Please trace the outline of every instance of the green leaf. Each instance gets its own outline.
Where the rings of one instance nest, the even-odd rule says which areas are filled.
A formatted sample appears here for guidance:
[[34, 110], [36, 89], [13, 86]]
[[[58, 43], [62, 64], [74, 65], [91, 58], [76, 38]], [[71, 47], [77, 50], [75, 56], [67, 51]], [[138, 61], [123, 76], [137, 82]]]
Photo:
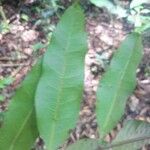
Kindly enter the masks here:
[[[135, 22], [135, 32], [141, 33], [150, 28], [150, 17], [149, 16], [139, 16], [139, 18], [138, 18], [140, 21], [141, 22], [141, 26], [138, 26], [136, 25], [136, 22]], [[135, 21], [137, 21], [135, 20]]]
[[39, 62], [32, 70], [23, 82], [21, 87], [16, 91], [16, 93], [10, 102], [7, 112], [4, 113], [4, 120], [2, 128], [0, 128], [0, 150], [30, 150], [31, 146], [33, 145], [35, 140], [38, 135], [38, 131], [37, 131], [35, 114], [34, 101], [34, 96], [38, 81], [40, 76], [41, 66], [41, 62]]
[[132, 8], [137, 7], [143, 4], [144, 3], [150, 3], [150, 1], [148, 0], [132, 0], [132, 2], [130, 4], [130, 8]]
[[4, 84], [7, 85], [11, 84], [14, 80], [11, 76], [10, 77], [4, 78]]
[[74, 128], [75, 126], [80, 108], [80, 102], [82, 98], [83, 91], [84, 71], [84, 62], [85, 54], [87, 49], [86, 38], [86, 34], [84, 30], [85, 26], [85, 21], [84, 17], [83, 12], [79, 6], [79, 5], [75, 4], [68, 9], [62, 17], [54, 33], [53, 32], [52, 40], [47, 51], [44, 56], [43, 66], [42, 71], [42, 75], [40, 79], [36, 93], [36, 112], [38, 127], [41, 136], [44, 140], [46, 144], [48, 150], [53, 150], [60, 146], [68, 136], [70, 129]]
[[116, 53], [113, 58], [109, 68], [108, 69], [108, 70], [104, 75], [100, 83], [97, 93], [96, 113], [101, 137], [102, 138], [113, 129], [123, 114], [127, 98], [132, 92], [135, 87], [136, 81], [135, 83], [136, 77], [136, 70], [139, 63], [141, 59], [142, 48], [141, 37], [140, 35], [136, 33], [131, 33], [133, 34], [128, 35], [126, 39], [125, 39]]
[[114, 141], [111, 143], [115, 145], [117, 144], [117, 147], [113, 148], [113, 150], [136, 150], [145, 145], [146, 144], [150, 144], [150, 123], [148, 123], [140, 121], [130, 120], [131, 121], [126, 121], [123, 128], [121, 130], [118, 134]]
[[120, 17], [126, 17], [127, 15], [127, 14], [126, 10], [119, 6], [112, 3], [111, 1], [107, 0], [90, 0], [91, 2], [92, 3], [98, 7], [106, 7], [111, 13], [116, 14]]
[[2, 81], [1, 79], [0, 81], [0, 89], [3, 89], [5, 86]]
[[40, 42], [37, 43], [32, 46], [32, 47], [34, 51], [39, 51], [37, 50], [42, 49], [46, 47], [46, 45]]
[[25, 14], [21, 14], [21, 19], [25, 21], [29, 21], [29, 16]]
[[1, 89], [10, 84], [15, 80], [11, 77], [5, 77], [5, 78], [0, 80], [0, 89]]
[[0, 95], [0, 102], [4, 101], [5, 97], [2, 95]]
[[66, 149], [69, 150], [82, 150], [80, 149], [85, 150], [97, 150], [101, 148], [99, 148], [99, 144], [98, 140], [87, 139], [84, 139], [80, 140], [71, 145]]
[[114, 8], [114, 4], [108, 0], [90, 0], [91, 2], [92, 3], [97, 6], [100, 7], [113, 8]]

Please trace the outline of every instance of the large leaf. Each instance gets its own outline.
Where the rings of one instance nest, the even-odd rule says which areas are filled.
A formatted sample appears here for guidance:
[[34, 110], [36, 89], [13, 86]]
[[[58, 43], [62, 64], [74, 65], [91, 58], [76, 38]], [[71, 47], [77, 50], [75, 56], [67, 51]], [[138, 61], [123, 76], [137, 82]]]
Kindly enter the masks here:
[[118, 134], [116, 138], [112, 143], [113, 144], [117, 146], [112, 149], [114, 150], [136, 150], [143, 146], [144, 144], [148, 144], [149, 143], [150, 145], [150, 123], [148, 123], [140, 121], [130, 120], [131, 121], [126, 121], [123, 128], [121, 130]]
[[83, 139], [81, 140], [80, 140], [76, 142], [75, 143], [70, 145], [67, 149], [68, 150], [98, 150], [100, 146], [99, 147], [99, 143], [98, 140], [87, 139]]
[[36, 125], [36, 121], [34, 105], [34, 99], [35, 91], [40, 76], [41, 66], [41, 62], [39, 62], [33, 69], [25, 79], [23, 82], [21, 86], [16, 92], [9, 105], [7, 112], [4, 113], [4, 121], [3, 125], [0, 129], [0, 150], [30, 150], [33, 145], [35, 140], [38, 135], [38, 133]]
[[138, 65], [141, 59], [141, 52], [142, 48], [141, 39], [140, 35], [136, 34], [137, 33], [133, 33], [129, 35], [128, 35], [126, 39], [123, 42], [117, 52], [114, 56], [110, 66], [108, 70], [104, 75], [100, 83], [97, 93], [97, 98], [96, 111], [98, 123], [100, 129], [100, 133], [101, 137], [102, 138], [113, 129], [123, 114], [127, 98], [131, 93], [135, 87], [136, 71]]
[[78, 115], [80, 107], [80, 102], [82, 98], [83, 89], [84, 69], [84, 61], [85, 53], [87, 48], [86, 39], [84, 28], [84, 16], [82, 11], [79, 5], [75, 4], [68, 9], [62, 17], [54, 33], [53, 32], [52, 40], [48, 49], [44, 56], [43, 66], [42, 73], [36, 93], [36, 111], [38, 127], [41, 136], [44, 140], [48, 149], [49, 150], [54, 150], [67, 138], [69, 134], [69, 130], [75, 127], [76, 122]]

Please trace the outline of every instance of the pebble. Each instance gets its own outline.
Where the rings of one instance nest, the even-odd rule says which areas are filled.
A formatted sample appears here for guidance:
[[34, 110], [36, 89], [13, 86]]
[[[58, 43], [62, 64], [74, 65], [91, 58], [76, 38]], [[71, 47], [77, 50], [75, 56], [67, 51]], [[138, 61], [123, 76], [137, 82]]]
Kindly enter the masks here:
[[100, 25], [98, 25], [95, 29], [95, 33], [98, 34], [102, 33], [103, 29], [104, 30], [102, 26]]
[[94, 80], [93, 78], [92, 83], [92, 85], [95, 86], [97, 86], [99, 82], [99, 80]]
[[114, 27], [117, 29], [118, 29], [122, 30], [123, 28], [122, 24], [118, 22], [116, 23], [114, 23]]
[[133, 95], [132, 97], [131, 95], [131, 99], [130, 108], [133, 112], [134, 111], [136, 110], [139, 103], [139, 99], [138, 99]]
[[34, 30], [26, 30], [28, 31], [24, 31], [22, 35], [21, 36], [21, 37], [24, 42], [28, 42], [33, 41], [36, 39], [37, 39], [38, 33]]
[[26, 54], [31, 55], [33, 51], [31, 48], [25, 48], [24, 51]]
[[90, 137], [91, 139], [95, 139], [96, 137], [96, 136], [92, 134]]
[[21, 25], [12, 25], [10, 29], [10, 32], [13, 34], [17, 34], [19, 30], [20, 31], [24, 31], [24, 27]]
[[94, 92], [96, 92], [98, 88], [97, 86], [94, 86], [93, 89]]
[[2, 40], [3, 36], [4, 35], [0, 34], [0, 42]]
[[100, 38], [101, 40], [109, 45], [113, 45], [113, 43], [114, 43], [112, 38], [105, 34], [102, 34]]

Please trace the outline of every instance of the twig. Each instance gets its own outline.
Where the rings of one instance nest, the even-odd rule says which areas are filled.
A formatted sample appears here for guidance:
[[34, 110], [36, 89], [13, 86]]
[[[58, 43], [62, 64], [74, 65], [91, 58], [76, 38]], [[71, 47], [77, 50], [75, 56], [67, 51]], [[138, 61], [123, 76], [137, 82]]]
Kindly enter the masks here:
[[24, 56], [16, 58], [10, 57], [2, 57], [1, 56], [0, 61], [10, 61], [23, 60], [29, 58], [27, 57]]
[[25, 66], [29, 66], [31, 64], [29, 63], [24, 63], [20, 64], [0, 64], [0, 67], [12, 67]]
[[20, 71], [20, 70], [24, 67], [20, 66], [18, 68], [14, 70], [11, 74], [12, 77], [15, 77]]
[[6, 24], [8, 24], [7, 19], [6, 17], [2, 6], [0, 6], [0, 14], [3, 20]]

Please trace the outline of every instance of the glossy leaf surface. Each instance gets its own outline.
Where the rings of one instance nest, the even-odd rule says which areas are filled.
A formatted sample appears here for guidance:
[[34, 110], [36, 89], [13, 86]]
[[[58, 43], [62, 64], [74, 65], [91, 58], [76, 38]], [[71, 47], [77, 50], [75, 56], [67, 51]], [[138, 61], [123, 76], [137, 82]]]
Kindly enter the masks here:
[[60, 146], [68, 136], [70, 129], [75, 127], [80, 107], [80, 102], [82, 98], [83, 90], [84, 68], [84, 61], [85, 53], [87, 49], [86, 45], [86, 35], [84, 29], [84, 16], [82, 11], [80, 7], [76, 4], [66, 10], [54, 32], [52, 38], [50, 45], [47, 51], [44, 56], [44, 59], [42, 67], [42, 73], [36, 93], [36, 111], [38, 127], [41, 136], [44, 140], [46, 144], [48, 150], [54, 150]]
[[128, 35], [121, 45], [120, 47], [114, 56], [110, 65], [107, 72], [105, 73], [100, 82], [100, 84], [97, 93], [97, 97], [96, 112], [101, 138], [102, 138], [113, 129], [121, 117], [123, 115], [126, 102], [127, 99], [132, 92], [135, 87], [136, 83], [136, 70], [139, 63], [141, 59], [142, 44], [140, 35], [136, 34], [137, 33], [133, 33], [129, 35]]
[[27, 76], [23, 82], [21, 86], [16, 92], [9, 105], [8, 108], [7, 112], [3, 113], [4, 115], [4, 121], [1, 128], [0, 129], [0, 150], [30, 150], [33, 145], [38, 134], [36, 123], [35, 111], [34, 106], [34, 99], [35, 91], [40, 76], [41, 68], [41, 60], [37, 65], [33, 67], [32, 71]]
[[[118, 134], [115, 140], [114, 140], [112, 144], [117, 144], [117, 143], [119, 144], [120, 142], [120, 146], [118, 146], [115, 148], [112, 149], [115, 150], [136, 150], [140, 148], [145, 144], [150, 144], [150, 123], [140, 121], [130, 120], [131, 121], [126, 121], [123, 128], [121, 130]], [[133, 141], [135, 142], [132, 142]]]

